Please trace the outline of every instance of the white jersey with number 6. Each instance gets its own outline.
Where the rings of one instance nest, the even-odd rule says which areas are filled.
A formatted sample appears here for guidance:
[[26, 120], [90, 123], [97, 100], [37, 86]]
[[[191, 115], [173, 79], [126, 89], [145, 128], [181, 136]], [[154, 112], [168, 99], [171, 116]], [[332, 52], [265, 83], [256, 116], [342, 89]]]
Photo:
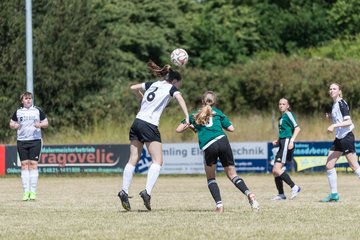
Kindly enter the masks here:
[[136, 116], [137, 118], [157, 126], [159, 125], [160, 117], [163, 111], [168, 104], [172, 97], [175, 98], [176, 94], [180, 94], [177, 88], [173, 85], [164, 80], [161, 81], [143, 83], [142, 86], [143, 89], [146, 90], [143, 97], [140, 110]]

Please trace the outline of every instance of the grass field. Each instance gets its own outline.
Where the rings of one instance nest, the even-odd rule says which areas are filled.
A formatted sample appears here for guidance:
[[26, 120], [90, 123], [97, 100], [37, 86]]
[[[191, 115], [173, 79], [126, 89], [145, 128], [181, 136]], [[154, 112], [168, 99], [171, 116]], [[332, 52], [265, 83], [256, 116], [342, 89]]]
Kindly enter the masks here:
[[[22, 195], [20, 177], [13, 176], [0, 178], [0, 223], [0, 239], [168, 239], [297, 239], [359, 239], [360, 181], [352, 174], [339, 174], [338, 180], [339, 184], [340, 203], [321, 203], [317, 201], [328, 194], [328, 186], [326, 174], [310, 175], [295, 174], [292, 179], [302, 187], [302, 193], [294, 200], [275, 202], [269, 200], [276, 192], [272, 175], [242, 175], [251, 190], [256, 194], [261, 207], [260, 212], [252, 212], [246, 199], [222, 174], [218, 178], [226, 213], [220, 214], [214, 213], [214, 203], [207, 188], [205, 176], [160, 176], [152, 195], [152, 212], [147, 212], [138, 193], [144, 188], [146, 177], [136, 175], [130, 192], [132, 209], [130, 213], [123, 210], [116, 195], [121, 185], [121, 176], [81, 176], [77, 177], [63, 176], [40, 176], [38, 200], [31, 202], [20, 201]], [[288, 193], [290, 188], [286, 187]]]

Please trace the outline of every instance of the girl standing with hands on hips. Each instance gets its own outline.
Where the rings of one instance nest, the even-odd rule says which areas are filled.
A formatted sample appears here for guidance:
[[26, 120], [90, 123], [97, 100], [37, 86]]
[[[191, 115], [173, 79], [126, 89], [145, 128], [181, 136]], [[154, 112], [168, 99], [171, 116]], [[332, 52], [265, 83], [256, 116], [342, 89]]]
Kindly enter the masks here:
[[339, 196], [337, 188], [337, 175], [335, 165], [338, 159], [344, 154], [347, 160], [349, 165], [360, 179], [360, 169], [356, 153], [355, 146], [355, 138], [353, 133], [354, 125], [352, 122], [349, 111], [349, 107], [345, 100], [342, 97], [342, 93], [340, 85], [336, 83], [331, 83], [329, 90], [329, 94], [333, 101], [331, 116], [333, 124], [330, 125], [327, 129], [327, 133], [332, 133], [336, 128], [335, 139], [329, 151], [326, 165], [327, 175], [331, 193], [325, 198], [320, 201], [325, 202], [339, 201]]
[[222, 213], [224, 209], [218, 185], [216, 181], [216, 168], [217, 160], [219, 159], [227, 176], [240, 191], [247, 196], [252, 209], [258, 210], [260, 207], [253, 193], [249, 190], [244, 181], [244, 180], [237, 175], [234, 162], [232, 150], [228, 139], [223, 130], [224, 129], [232, 133], [235, 130], [232, 124], [227, 117], [220, 110], [215, 107], [216, 101], [216, 94], [210, 90], [204, 93], [202, 100], [203, 107], [198, 111], [189, 116], [191, 125], [184, 121], [177, 127], [176, 131], [180, 133], [189, 128], [198, 133], [199, 144], [200, 148], [204, 153], [204, 164], [207, 180], [208, 187], [213, 198], [216, 204], [216, 212]]
[[23, 188], [23, 201], [31, 200], [35, 200], [37, 195], [38, 175], [39, 177], [38, 168], [38, 163], [40, 156], [42, 144], [41, 128], [48, 128], [48, 120], [42, 110], [33, 105], [32, 93], [28, 92], [24, 92], [20, 97], [22, 107], [16, 110], [11, 119], [9, 125], [11, 129], [17, 129], [17, 148], [21, 163], [21, 176]]
[[291, 178], [286, 172], [284, 168], [287, 162], [291, 162], [293, 159], [294, 146], [294, 142], [297, 136], [300, 131], [300, 127], [299, 127], [295, 118], [291, 111], [290, 105], [288, 99], [284, 98], [281, 98], [278, 105], [281, 116], [278, 123], [279, 131], [278, 140], [273, 141], [273, 146], [279, 145], [279, 149], [276, 155], [272, 172], [274, 176], [276, 187], [278, 191], [278, 195], [272, 198], [272, 200], [285, 200], [286, 198], [283, 187], [283, 181], [291, 187], [291, 195], [290, 199], [294, 199], [299, 193], [301, 189], [293, 182]]
[[149, 210], [151, 210], [150, 202], [152, 190], [158, 178], [163, 161], [161, 137], [158, 127], [161, 115], [163, 111], [168, 104], [171, 98], [175, 98], [178, 102], [185, 116], [186, 122], [189, 123], [189, 117], [186, 104], [179, 90], [181, 83], [181, 77], [180, 73], [172, 69], [169, 64], [161, 68], [152, 61], [148, 61], [148, 66], [151, 72], [160, 79], [156, 81], [136, 84], [131, 86], [131, 90], [141, 99], [141, 107], [130, 129], [129, 137], [130, 141], [130, 155], [129, 160], [123, 171], [123, 176], [122, 189], [118, 194], [124, 209], [130, 212], [131, 208], [128, 196], [129, 190], [132, 180], [136, 164], [139, 162], [144, 144], [145, 144], [151, 156], [152, 163], [148, 171], [146, 186], [144, 190], [139, 193], [143, 200], [145, 207]]

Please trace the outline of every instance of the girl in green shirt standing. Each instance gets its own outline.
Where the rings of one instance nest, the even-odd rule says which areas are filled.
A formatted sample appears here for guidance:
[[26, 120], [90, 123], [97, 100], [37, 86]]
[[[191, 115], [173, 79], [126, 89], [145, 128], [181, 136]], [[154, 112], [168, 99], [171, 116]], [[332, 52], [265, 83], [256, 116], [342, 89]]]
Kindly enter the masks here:
[[234, 127], [227, 117], [218, 109], [214, 106], [216, 103], [216, 94], [210, 90], [204, 93], [202, 100], [203, 107], [189, 116], [190, 125], [183, 122], [177, 128], [176, 130], [179, 134], [189, 128], [198, 133], [199, 145], [204, 155], [204, 164], [207, 180], [209, 190], [216, 204], [216, 212], [223, 212], [224, 210], [219, 188], [216, 179], [216, 164], [218, 159], [220, 160], [225, 172], [227, 176], [240, 191], [247, 196], [252, 209], [257, 210], [259, 209], [259, 205], [253, 193], [247, 187], [243, 179], [238, 176], [236, 172], [232, 150], [228, 138], [222, 129], [232, 132], [234, 131]]
[[283, 187], [283, 181], [288, 184], [291, 188], [291, 195], [290, 199], [294, 199], [300, 191], [300, 187], [295, 184], [290, 177], [285, 171], [284, 167], [287, 162], [291, 162], [293, 158], [294, 146], [294, 142], [297, 136], [300, 131], [300, 129], [294, 116], [290, 110], [290, 105], [288, 99], [282, 97], [279, 101], [279, 110], [282, 115], [279, 119], [279, 133], [278, 140], [273, 141], [273, 146], [279, 145], [279, 149], [276, 155], [274, 164], [272, 172], [274, 176], [276, 186], [279, 194], [272, 198], [272, 200], [285, 200], [286, 198]]

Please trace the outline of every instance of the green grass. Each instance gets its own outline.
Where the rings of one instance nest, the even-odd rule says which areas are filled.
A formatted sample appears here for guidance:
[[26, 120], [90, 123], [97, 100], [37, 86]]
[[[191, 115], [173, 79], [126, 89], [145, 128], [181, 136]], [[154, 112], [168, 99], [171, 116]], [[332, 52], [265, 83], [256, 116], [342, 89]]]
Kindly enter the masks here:
[[[129, 129], [133, 121], [131, 120], [125, 123], [113, 122], [102, 122], [93, 127], [82, 132], [74, 128], [61, 129], [57, 134], [50, 135], [44, 130], [45, 135], [44, 140], [46, 144], [127, 144]], [[271, 114], [265, 115], [256, 114], [252, 115], [229, 117], [236, 129], [234, 133], [227, 133], [230, 140], [234, 142], [249, 141], [272, 141], [276, 139], [278, 134], [277, 121], [278, 114], [276, 114], [273, 121]], [[331, 123], [322, 116], [298, 116], [298, 122], [301, 128], [301, 131], [297, 139], [300, 141], [332, 141], [335, 135], [326, 133], [327, 128]], [[190, 131], [182, 134], [175, 133], [175, 130], [181, 120], [182, 114], [178, 117], [170, 116], [172, 114], [165, 114], [161, 120], [159, 128], [164, 143], [183, 142], [197, 142], [197, 136]], [[356, 136], [360, 136], [360, 128], [355, 128], [354, 132]], [[359, 117], [352, 117], [356, 127], [356, 123]], [[54, 128], [57, 126], [52, 126], [50, 121], [50, 127]]]
[[[359, 180], [352, 174], [338, 174], [340, 203], [320, 203], [319, 200], [327, 195], [328, 191], [326, 174], [315, 175], [293, 174], [293, 180], [303, 188], [297, 199], [278, 202], [268, 200], [276, 193], [272, 175], [242, 175], [243, 178], [251, 190], [256, 194], [261, 207], [260, 212], [252, 212], [246, 199], [223, 174], [217, 177], [225, 209], [225, 214], [214, 213], [215, 206], [207, 187], [205, 176], [160, 176], [152, 195], [152, 212], [147, 212], [138, 193], [144, 188], [146, 179], [143, 175], [135, 177], [130, 191], [132, 212], [124, 212], [116, 195], [121, 186], [121, 176], [48, 177], [40, 176], [38, 200], [31, 202], [21, 202], [22, 193], [20, 177], [1, 177], [0, 194], [0, 239], [104, 239], [253, 239], [292, 239], [296, 240], [303, 239], [358, 239], [358, 230], [360, 226], [358, 219], [360, 197]], [[285, 186], [286, 191], [289, 197], [289, 188]]]

